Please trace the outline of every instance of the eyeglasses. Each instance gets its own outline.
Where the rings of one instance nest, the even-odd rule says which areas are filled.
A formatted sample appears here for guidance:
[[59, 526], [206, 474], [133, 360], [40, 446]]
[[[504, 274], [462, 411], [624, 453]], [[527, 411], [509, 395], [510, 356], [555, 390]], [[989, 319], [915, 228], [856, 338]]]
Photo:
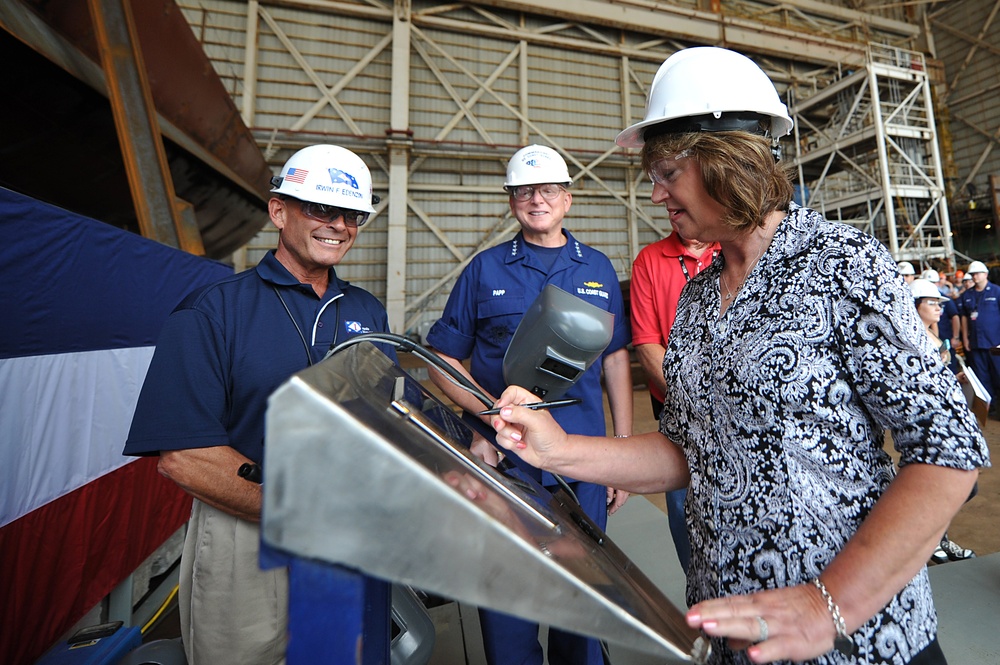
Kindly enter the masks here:
[[943, 306], [942, 302], [938, 300], [928, 299], [921, 299], [919, 304], [926, 304], [934, 308], [942, 308]]
[[522, 202], [528, 201], [532, 199], [537, 190], [545, 200], [550, 201], [559, 197], [562, 193], [566, 191], [563, 186], [556, 184], [543, 184], [541, 185], [531, 185], [519, 186], [508, 189], [508, 191], [515, 200]]
[[306, 216], [325, 223], [331, 223], [342, 216], [346, 226], [355, 227], [362, 227], [367, 221], [370, 214], [366, 212], [348, 209], [330, 205], [307, 201], [302, 201], [297, 199], [301, 212]]
[[650, 180], [653, 185], [667, 186], [676, 174], [676, 169], [670, 169], [658, 164], [648, 171]]
[[680, 174], [682, 170], [678, 165], [679, 160], [690, 156], [690, 152], [686, 150], [671, 158], [663, 159], [652, 166], [649, 170], [648, 175], [653, 185], [668, 186]]

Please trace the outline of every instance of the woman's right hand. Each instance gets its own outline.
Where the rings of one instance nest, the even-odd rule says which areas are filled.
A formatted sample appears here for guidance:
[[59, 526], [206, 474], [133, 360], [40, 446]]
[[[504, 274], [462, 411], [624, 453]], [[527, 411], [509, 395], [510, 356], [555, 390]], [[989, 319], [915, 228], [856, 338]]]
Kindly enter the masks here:
[[501, 395], [494, 406], [501, 409], [500, 414], [492, 418], [492, 426], [497, 432], [497, 443], [506, 449], [514, 451], [522, 460], [538, 468], [551, 470], [556, 450], [566, 441], [567, 435], [550, 414], [546, 411], [525, 408], [520, 405], [539, 402], [536, 396], [520, 386], [510, 386]]

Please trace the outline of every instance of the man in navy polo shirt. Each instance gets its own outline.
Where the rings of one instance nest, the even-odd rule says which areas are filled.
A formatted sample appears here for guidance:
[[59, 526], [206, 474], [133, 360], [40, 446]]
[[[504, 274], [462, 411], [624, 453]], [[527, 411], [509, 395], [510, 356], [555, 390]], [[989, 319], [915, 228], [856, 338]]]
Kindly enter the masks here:
[[374, 211], [370, 171], [357, 155], [339, 146], [314, 145], [295, 152], [275, 179], [267, 212], [279, 231], [278, 248], [266, 255], [256, 267], [194, 292], [175, 309], [164, 326], [140, 394], [124, 455], [160, 455], [159, 470], [195, 498], [181, 562], [179, 607], [182, 634], [188, 665], [284, 663], [288, 597], [287, 570], [260, 570], [258, 563], [261, 486], [237, 475], [241, 465], [263, 463], [264, 419], [268, 396], [291, 375], [321, 360], [331, 346], [359, 333], [389, 330], [385, 307], [369, 293], [338, 278], [335, 269], [355, 242], [359, 229]]
[[[581, 243], [563, 228], [563, 218], [571, 207], [572, 195], [566, 189], [571, 183], [566, 164], [556, 151], [544, 146], [530, 145], [516, 152], [508, 163], [506, 187], [510, 208], [522, 229], [513, 240], [476, 255], [459, 277], [439, 321], [428, 331], [427, 342], [450, 364], [478, 384], [494, 400], [506, 388], [502, 368], [503, 356], [524, 314], [546, 285], [552, 284], [614, 314], [614, 333], [599, 365], [596, 361], [568, 392], [565, 397], [582, 399], [580, 404], [554, 410], [552, 414], [568, 432], [606, 436], [601, 375], [603, 366], [615, 436], [630, 436], [632, 425], [632, 381], [627, 346], [629, 335], [617, 274], [606, 256]], [[543, 659], [536, 624], [482, 609], [480, 615], [487, 661], [491, 664], [541, 665]], [[550, 628], [547, 638], [549, 665], [599, 665], [604, 663], [598, 641]], [[604, 530], [608, 513], [623, 504], [628, 494], [588, 483], [570, 482], [585, 512]], [[479, 401], [432, 370], [431, 379], [455, 403], [472, 415], [483, 408]], [[558, 483], [552, 475], [529, 466], [527, 470], [547, 487]], [[495, 465], [497, 452], [484, 442], [482, 448], [472, 450]], [[470, 357], [471, 377], [460, 361]]]

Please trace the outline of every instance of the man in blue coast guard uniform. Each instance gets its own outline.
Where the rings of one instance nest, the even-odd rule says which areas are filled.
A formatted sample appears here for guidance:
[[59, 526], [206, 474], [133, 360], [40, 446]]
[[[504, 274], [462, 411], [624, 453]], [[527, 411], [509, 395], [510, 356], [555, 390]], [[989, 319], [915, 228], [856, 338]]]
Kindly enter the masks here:
[[[607, 256], [583, 244], [563, 228], [563, 219], [571, 207], [572, 195], [567, 188], [572, 182], [565, 162], [556, 151], [546, 146], [530, 145], [515, 152], [508, 164], [505, 186], [511, 210], [522, 230], [513, 239], [477, 254], [459, 277], [440, 318], [427, 334], [427, 343], [467, 377], [461, 361], [470, 357], [471, 378], [494, 400], [506, 388], [501, 364], [511, 338], [526, 311], [547, 284], [554, 285], [614, 314], [614, 333], [600, 363], [595, 362], [565, 396], [583, 400], [577, 405], [553, 410], [552, 414], [568, 433], [607, 435], [600, 375], [604, 371], [615, 435], [622, 437], [632, 434], [632, 383], [627, 349], [629, 334], [617, 275]], [[482, 609], [480, 613], [487, 660], [491, 664], [542, 664], [543, 660], [536, 624]], [[553, 665], [600, 665], [603, 661], [598, 641], [551, 628], [548, 634], [548, 664]], [[628, 494], [588, 483], [570, 482], [584, 510], [604, 530], [608, 514], [624, 503]], [[484, 408], [476, 398], [449, 382], [440, 373], [431, 372], [433, 381], [455, 403], [472, 415]], [[553, 476], [514, 460], [547, 487], [557, 484]], [[472, 450], [495, 466], [498, 453], [484, 442]]]
[[991, 396], [990, 416], [996, 417], [998, 396], [997, 391], [1000, 386], [1000, 356], [991, 356], [990, 349], [1000, 344], [1000, 287], [988, 281], [988, 269], [981, 261], [973, 261], [965, 273], [973, 277], [973, 287], [964, 291], [959, 299], [963, 322], [963, 344], [969, 357], [971, 367]]

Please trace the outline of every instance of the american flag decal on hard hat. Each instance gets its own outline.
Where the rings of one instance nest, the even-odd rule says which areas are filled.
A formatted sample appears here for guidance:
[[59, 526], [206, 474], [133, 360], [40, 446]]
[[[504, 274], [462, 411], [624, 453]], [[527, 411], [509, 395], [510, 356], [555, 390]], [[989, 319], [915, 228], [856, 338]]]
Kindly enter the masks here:
[[286, 181], [302, 184], [307, 176], [308, 174], [308, 170], [297, 168], [289, 168], [285, 176]]

